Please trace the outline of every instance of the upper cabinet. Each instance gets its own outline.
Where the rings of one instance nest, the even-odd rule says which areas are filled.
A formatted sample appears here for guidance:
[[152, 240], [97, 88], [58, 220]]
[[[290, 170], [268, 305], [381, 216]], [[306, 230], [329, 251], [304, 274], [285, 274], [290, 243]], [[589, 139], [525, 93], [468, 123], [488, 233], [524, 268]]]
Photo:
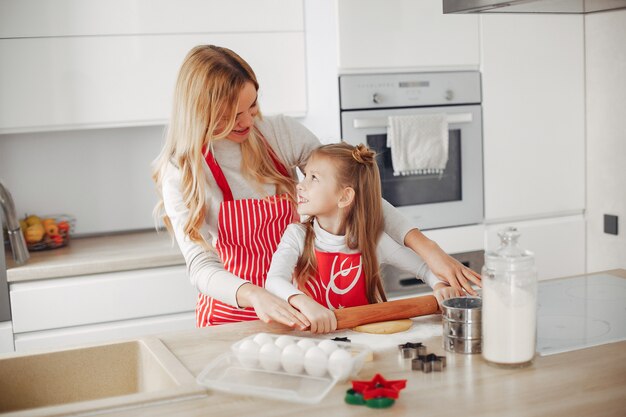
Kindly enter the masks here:
[[0, 3], [0, 133], [163, 124], [169, 119], [176, 74], [187, 52], [197, 44], [214, 44], [231, 48], [251, 64], [260, 82], [259, 103], [266, 114], [283, 113], [299, 116], [307, 113], [303, 1], [284, 0], [186, 1], [162, 0], [140, 0], [129, 2], [124, 0], [92, 1], [86, 5], [80, 0], [63, 0], [42, 3], [36, 0], [8, 0]]
[[584, 22], [581, 15], [485, 15], [481, 16], [483, 95], [484, 170], [485, 176], [485, 217], [489, 222], [512, 218], [528, 218], [581, 213], [584, 207], [585, 179]]
[[479, 37], [479, 17], [474, 15], [443, 15], [441, 0], [338, 0], [339, 41], [339, 65], [341, 73], [410, 70], [457, 69], [478, 69], [480, 60]]

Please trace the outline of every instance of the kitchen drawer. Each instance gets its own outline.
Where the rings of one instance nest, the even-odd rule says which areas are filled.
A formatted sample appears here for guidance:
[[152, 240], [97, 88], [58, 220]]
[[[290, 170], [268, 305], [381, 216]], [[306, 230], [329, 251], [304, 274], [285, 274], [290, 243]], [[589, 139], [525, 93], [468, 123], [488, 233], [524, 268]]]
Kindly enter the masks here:
[[10, 321], [5, 322], [0, 322], [0, 354], [5, 353], [14, 352], [14, 344], [12, 326]]
[[122, 320], [194, 311], [197, 293], [187, 278], [185, 265], [99, 274], [10, 284], [10, 292], [14, 332], [18, 333]]
[[98, 324], [17, 334], [15, 336], [15, 350], [20, 353], [28, 351], [58, 349], [90, 344], [97, 344], [129, 339], [134, 339], [151, 335], [177, 331], [190, 330], [195, 328], [195, 312], [188, 312], [178, 314]]

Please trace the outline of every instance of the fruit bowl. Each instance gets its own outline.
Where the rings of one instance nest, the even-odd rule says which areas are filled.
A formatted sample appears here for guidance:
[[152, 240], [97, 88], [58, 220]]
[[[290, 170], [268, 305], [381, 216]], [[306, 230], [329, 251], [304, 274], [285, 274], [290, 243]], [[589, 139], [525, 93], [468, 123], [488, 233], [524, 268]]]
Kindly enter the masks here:
[[54, 249], [69, 245], [70, 235], [74, 229], [76, 220], [73, 216], [65, 215], [56, 215], [38, 216], [30, 215], [19, 221], [26, 240], [27, 247], [29, 251], [40, 251]]

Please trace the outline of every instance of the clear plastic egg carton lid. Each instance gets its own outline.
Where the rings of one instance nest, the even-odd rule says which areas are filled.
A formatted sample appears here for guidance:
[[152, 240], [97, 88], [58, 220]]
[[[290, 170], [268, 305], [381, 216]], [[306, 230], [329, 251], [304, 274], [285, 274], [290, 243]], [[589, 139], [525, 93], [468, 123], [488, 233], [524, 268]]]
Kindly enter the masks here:
[[321, 339], [264, 333], [259, 333], [240, 340], [232, 345], [230, 351], [223, 354], [213, 360], [197, 377], [198, 383], [218, 391], [244, 395], [248, 395], [287, 401], [312, 404], [320, 402], [338, 381], [343, 381], [358, 374], [364, 363], [373, 354], [367, 346], [350, 343]]

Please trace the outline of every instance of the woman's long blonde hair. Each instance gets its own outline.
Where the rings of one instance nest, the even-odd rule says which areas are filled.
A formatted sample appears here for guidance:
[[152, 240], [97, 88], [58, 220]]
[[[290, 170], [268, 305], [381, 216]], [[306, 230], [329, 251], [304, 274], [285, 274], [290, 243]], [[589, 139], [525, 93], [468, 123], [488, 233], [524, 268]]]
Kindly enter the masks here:
[[[187, 55], [180, 69], [175, 87], [171, 119], [167, 132], [165, 144], [153, 165], [153, 176], [160, 199], [155, 208], [155, 217], [161, 217], [168, 230], [172, 231], [171, 221], [164, 212], [162, 189], [163, 174], [170, 163], [181, 171], [181, 189], [185, 206], [189, 209], [190, 215], [184, 224], [184, 232], [191, 240], [201, 244], [206, 248], [211, 248], [205, 237], [201, 235], [200, 228], [207, 213], [206, 198], [205, 153], [210, 151], [214, 141], [226, 138], [235, 125], [239, 95], [246, 83], [251, 82], [257, 91], [259, 87], [255, 74], [247, 62], [229, 49], [211, 45], [201, 45], [193, 48]], [[261, 184], [276, 184], [278, 193], [287, 193], [294, 202], [295, 180], [278, 172], [272, 160], [272, 156], [277, 157], [254, 125], [247, 140], [242, 143], [242, 171], [243, 175]], [[262, 118], [259, 111], [257, 118]]]
[[[376, 154], [364, 145], [353, 146], [346, 143], [324, 145], [313, 151], [309, 158], [327, 158], [335, 167], [339, 190], [351, 187], [355, 193], [353, 203], [348, 207], [342, 222], [342, 227], [345, 231], [346, 243], [349, 248], [360, 250], [362, 259], [362, 270], [366, 280], [366, 294], [369, 302], [374, 303], [386, 300], [380, 274], [380, 270], [376, 253], [377, 244], [384, 229], [380, 175], [376, 161]], [[304, 222], [306, 229], [305, 241], [303, 253], [297, 263], [295, 270], [296, 283], [301, 290], [305, 291], [306, 282], [317, 273], [317, 265], [314, 248], [314, 234], [313, 227], [314, 215]]]

